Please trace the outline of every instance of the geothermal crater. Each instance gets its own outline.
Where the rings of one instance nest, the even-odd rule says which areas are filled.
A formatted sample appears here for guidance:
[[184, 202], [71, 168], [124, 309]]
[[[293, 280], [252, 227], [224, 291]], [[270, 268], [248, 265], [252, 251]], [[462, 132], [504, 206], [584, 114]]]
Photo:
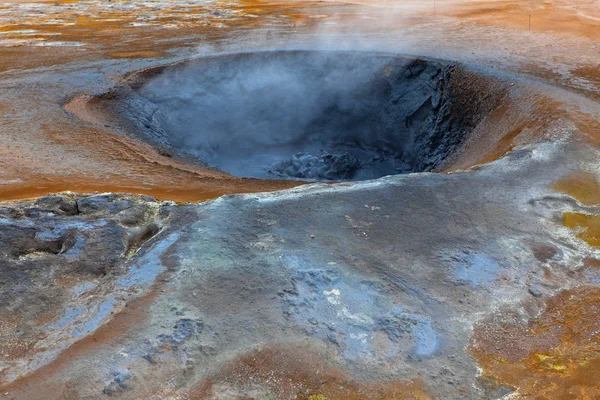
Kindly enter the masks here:
[[497, 78], [447, 62], [376, 53], [301, 51], [273, 51], [213, 56], [141, 71], [128, 76], [122, 84], [100, 99], [114, 108], [135, 134], [161, 149], [163, 154], [179, 156], [223, 171], [239, 177], [300, 179], [307, 180], [365, 180], [393, 174], [441, 170], [459, 156], [462, 146], [476, 126], [500, 104], [504, 91]]

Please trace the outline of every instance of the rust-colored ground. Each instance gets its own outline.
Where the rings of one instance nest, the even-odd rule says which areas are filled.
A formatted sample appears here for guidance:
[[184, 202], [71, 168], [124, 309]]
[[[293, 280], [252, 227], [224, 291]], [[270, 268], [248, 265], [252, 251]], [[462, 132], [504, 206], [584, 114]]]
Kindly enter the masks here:
[[512, 1], [502, 2], [484, 1], [465, 3], [450, 7], [448, 1], [441, 1], [438, 8], [441, 12], [460, 18], [468, 19], [483, 23], [496, 25], [512, 29], [526, 30], [534, 32], [557, 33], [578, 36], [596, 40], [600, 39], [600, 9], [594, 0], [574, 2], [566, 0], [544, 1]]
[[515, 314], [504, 313], [502, 317], [488, 319], [476, 325], [470, 350], [483, 369], [483, 375], [518, 390], [522, 398], [567, 400], [576, 399], [596, 399], [600, 397], [600, 386], [597, 378], [600, 367], [600, 289], [593, 287], [581, 287], [576, 289], [563, 292], [549, 299], [542, 314], [527, 323], [513, 322], [521, 319]]
[[350, 378], [343, 372], [330, 368], [324, 360], [323, 356], [310, 351], [303, 351], [280, 348], [267, 348], [239, 356], [217, 374], [202, 384], [190, 394], [190, 399], [219, 398], [219, 387], [243, 388], [252, 383], [260, 383], [269, 387], [276, 398], [294, 398], [301, 400], [426, 400], [431, 398], [420, 388], [419, 383], [399, 380], [374, 384], [365, 384]]
[[[598, 38], [598, 12], [590, 1], [577, 3], [578, 7], [565, 0], [541, 3], [509, 1], [457, 2], [438, 1], [434, 11], [432, 5], [407, 1], [393, 2], [386, 1], [341, 3], [319, 2], [244, 1], [232, 3], [217, 1], [215, 8], [232, 14], [211, 13], [212, 8], [202, 4], [186, 6], [183, 10], [142, 8], [127, 12], [120, 9], [105, 9], [97, 13], [82, 13], [78, 6], [86, 4], [92, 11], [94, 2], [76, 1], [58, 1], [52, 13], [42, 12], [14, 16], [10, 21], [0, 24], [1, 39], [8, 42], [0, 47], [0, 72], [11, 72], [67, 63], [117, 59], [159, 58], [168, 55], [170, 49], [190, 46], [199, 42], [186, 39], [194, 35], [204, 35], [203, 43], [219, 40], [241, 32], [267, 25], [284, 30], [299, 30], [309, 32], [330, 22], [340, 24], [347, 19], [356, 30], [383, 30], [423, 23], [425, 17], [434, 21], [442, 17], [518, 30], [529, 29], [521, 21], [523, 15], [533, 12], [532, 29], [537, 32], [566, 34], [591, 38]], [[8, 99], [0, 102], [0, 113], [3, 117], [4, 134], [0, 141], [0, 200], [31, 198], [56, 191], [101, 192], [109, 191], [141, 193], [181, 202], [206, 200], [223, 194], [274, 190], [292, 186], [297, 183], [242, 180], [168, 160], [144, 144], [114, 134], [102, 121], [88, 122], [76, 121], [76, 117], [62, 115], [53, 107], [39, 107], [37, 112], [56, 123], [45, 123], [35, 132], [30, 131], [29, 126], [18, 121], [22, 107]], [[507, 137], [490, 139], [491, 154], [487, 158], [468, 157], [469, 162], [457, 163], [460, 168], [495, 158], [512, 148], [514, 138], [522, 133], [524, 127], [515, 127]], [[578, 76], [597, 82], [598, 69], [583, 65], [573, 73]], [[152, 16], [152, 21], [141, 21], [139, 16]], [[48, 46], [56, 41], [68, 44], [64, 46]], [[353, 21], [354, 15], [361, 15], [361, 21]], [[565, 23], [547, 22], [557, 18]], [[375, 25], [370, 24], [371, 18], [379, 22]]]
[[[597, 378], [600, 366], [600, 291], [597, 287], [580, 287], [562, 292], [544, 301], [531, 300], [531, 304], [524, 304], [523, 308], [533, 313], [537, 310], [543, 310], [538, 317], [526, 321], [515, 311], [505, 310], [500, 314], [485, 319], [475, 324], [470, 351], [483, 369], [483, 375], [499, 384], [506, 385], [518, 391], [521, 399], [600, 399], [600, 386]], [[556, 181], [552, 188], [577, 200], [581, 205], [594, 207], [600, 205], [600, 185], [591, 174], [578, 172]], [[578, 231], [577, 236], [596, 249], [600, 246], [600, 221], [598, 215], [573, 212], [564, 212], [564, 226]], [[582, 268], [600, 268], [600, 261], [594, 258], [587, 258]], [[536, 257], [543, 263], [553, 256], [541, 249]]]
[[[552, 186], [555, 190], [569, 195], [585, 206], [596, 206], [600, 204], [600, 186], [594, 177], [588, 173], [578, 172], [559, 180]], [[600, 248], [600, 216], [594, 214], [574, 212], [565, 212], [563, 216], [563, 222], [566, 227], [577, 231], [577, 236], [595, 248]]]

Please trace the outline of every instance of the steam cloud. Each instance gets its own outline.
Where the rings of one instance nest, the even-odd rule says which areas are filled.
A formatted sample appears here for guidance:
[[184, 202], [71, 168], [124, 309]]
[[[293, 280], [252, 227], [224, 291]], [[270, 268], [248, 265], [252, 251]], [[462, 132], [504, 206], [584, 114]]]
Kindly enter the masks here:
[[430, 150], [424, 147], [423, 139], [439, 129], [440, 94], [444, 76], [443, 65], [380, 54], [355, 52], [290, 52], [258, 52], [205, 58], [170, 69], [146, 83], [137, 93], [151, 105], [157, 130], [165, 131], [172, 147], [188, 153], [222, 170], [238, 176], [267, 177], [283, 176], [312, 179], [368, 179], [385, 175], [428, 169], [433, 163], [427, 160]]

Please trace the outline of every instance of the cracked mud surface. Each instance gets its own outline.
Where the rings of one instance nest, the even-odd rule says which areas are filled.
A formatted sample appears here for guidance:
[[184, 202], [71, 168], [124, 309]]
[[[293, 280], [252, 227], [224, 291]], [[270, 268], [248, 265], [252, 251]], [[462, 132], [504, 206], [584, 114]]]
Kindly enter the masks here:
[[[7, 399], [471, 399], [592, 399], [600, 397], [598, 344], [600, 284], [599, 55], [597, 2], [558, 0], [536, 4], [508, 1], [438, 2], [435, 14], [427, 5], [404, 2], [129, 2], [74, 1], [0, 3], [0, 243], [0, 393]], [[451, 65], [457, 97], [450, 97], [451, 116], [481, 114], [442, 163], [424, 172], [333, 184], [236, 178], [150, 140], [128, 124], [112, 101], [156, 72], [215, 54], [298, 49], [382, 53]], [[406, 105], [413, 117], [431, 92]], [[531, 32], [522, 16], [533, 14]], [[387, 63], [377, 70], [390, 75]]]

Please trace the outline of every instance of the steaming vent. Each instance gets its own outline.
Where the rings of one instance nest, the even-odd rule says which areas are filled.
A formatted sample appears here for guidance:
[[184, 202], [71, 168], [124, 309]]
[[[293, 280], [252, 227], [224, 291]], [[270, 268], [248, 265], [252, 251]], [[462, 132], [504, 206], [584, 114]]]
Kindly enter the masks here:
[[216, 168], [239, 177], [315, 180], [366, 180], [388, 175], [440, 170], [449, 162], [478, 122], [495, 107], [492, 103], [480, 105], [472, 94], [477, 88], [466, 89], [455, 77], [458, 67], [449, 63], [376, 53], [295, 51], [248, 53], [209, 57], [135, 73], [110, 98], [119, 97], [118, 111], [133, 127], [137, 134], [168, 154]]

